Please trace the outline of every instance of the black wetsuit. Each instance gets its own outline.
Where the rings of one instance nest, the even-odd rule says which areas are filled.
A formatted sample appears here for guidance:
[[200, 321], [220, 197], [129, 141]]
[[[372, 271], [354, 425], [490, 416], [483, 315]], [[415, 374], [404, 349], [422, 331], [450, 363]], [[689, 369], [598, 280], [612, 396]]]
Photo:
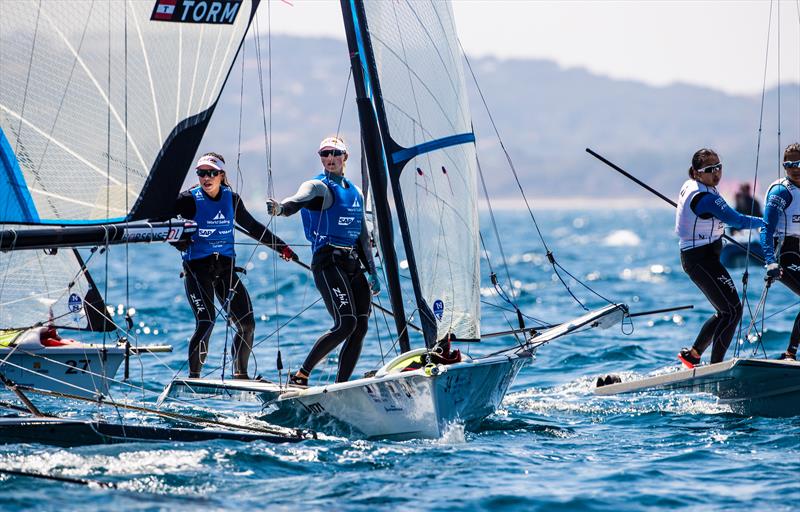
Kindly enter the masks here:
[[[370, 249], [369, 236], [364, 222], [358, 241], [352, 249], [337, 248], [329, 245], [323, 246], [314, 253], [311, 266], [315, 283], [334, 322], [333, 326], [317, 340], [302, 365], [302, 370], [307, 376], [317, 364], [340, 344], [344, 342], [340, 354], [336, 382], [348, 381], [354, 370], [360, 355], [364, 338], [368, 329], [371, 306], [371, 289], [364, 272], [374, 273], [375, 269]], [[302, 184], [299, 192], [281, 203], [281, 215], [292, 215], [303, 208], [318, 211], [329, 208], [334, 201], [324, 185], [320, 187], [317, 179]]]
[[[779, 248], [779, 263], [782, 270], [782, 274], [780, 278], [780, 282], [796, 294], [800, 296], [800, 238], [793, 236], [785, 236], [781, 245], [779, 239], [775, 240], [776, 254]], [[797, 353], [800, 342], [800, 311], [795, 318], [787, 350], [793, 353]]]
[[[235, 378], [247, 378], [248, 361], [252, 348], [255, 326], [252, 304], [248, 292], [237, 274], [234, 259], [227, 256], [214, 254], [202, 258], [184, 261], [185, 290], [196, 320], [196, 329], [189, 342], [189, 355], [190, 377], [199, 377], [208, 352], [208, 343], [217, 315], [214, 299], [216, 297], [236, 331], [231, 348]], [[254, 218], [246, 209], [238, 194], [232, 193], [235, 223], [244, 230], [253, 238], [280, 252], [286, 247], [285, 243]], [[196, 204], [189, 191], [184, 191], [177, 197], [174, 213], [186, 219], [194, 219], [196, 212]], [[205, 196], [212, 201], [221, 199], [222, 193], [215, 199]]]
[[696, 351], [701, 355], [713, 341], [710, 363], [715, 363], [723, 360], [742, 315], [742, 305], [733, 280], [719, 259], [722, 248], [722, 241], [718, 240], [711, 244], [681, 251], [681, 262], [684, 270], [707, 298], [716, 311], [703, 325], [693, 345]]

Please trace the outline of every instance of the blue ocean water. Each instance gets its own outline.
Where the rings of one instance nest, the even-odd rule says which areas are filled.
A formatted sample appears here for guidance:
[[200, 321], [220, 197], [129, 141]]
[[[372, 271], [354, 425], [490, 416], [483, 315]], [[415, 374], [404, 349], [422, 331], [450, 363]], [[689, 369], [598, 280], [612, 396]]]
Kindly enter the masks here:
[[[118, 483], [119, 489], [109, 490], [15, 477], [1, 477], [0, 507], [5, 510], [105, 509], [156, 510], [286, 509], [333, 510], [411, 509], [444, 510], [636, 510], [663, 508], [714, 509], [795, 509], [800, 483], [800, 418], [769, 419], [736, 416], [709, 397], [677, 395], [595, 398], [591, 392], [595, 378], [612, 372], [632, 376], [676, 365], [675, 352], [691, 343], [711, 308], [681, 270], [670, 209], [644, 210], [535, 211], [542, 231], [559, 264], [607, 298], [628, 303], [633, 312], [693, 303], [695, 310], [635, 318], [633, 333], [620, 327], [578, 333], [541, 348], [532, 365], [523, 369], [498, 413], [488, 418], [477, 432], [465, 432], [456, 425], [441, 439], [398, 442], [350, 439], [334, 434], [293, 445], [230, 442], [131, 444], [63, 449], [38, 445], [0, 446], [0, 467]], [[175, 374], [185, 374], [186, 341], [195, 326], [183, 293], [178, 252], [166, 245], [131, 246], [126, 262], [124, 249], [114, 247], [109, 254], [108, 303], [123, 303], [127, 286], [134, 307], [139, 343], [170, 343], [176, 352], [143, 358], [131, 366], [131, 380], [147, 392], [115, 385], [113, 398], [152, 401]], [[254, 302], [257, 324], [256, 372], [274, 380], [278, 336], [269, 334], [319, 297], [306, 271], [276, 259], [269, 249], [240, 244], [238, 262], [248, 267], [246, 282]], [[580, 315], [582, 311], [554, 275], [526, 210], [496, 212], [517, 300], [525, 313], [551, 323]], [[296, 368], [329, 319], [319, 303], [280, 330], [280, 347], [285, 364]], [[798, 306], [796, 298], [778, 285], [769, 294], [764, 348], [772, 356], [783, 351]], [[390, 344], [384, 317], [376, 314], [357, 373], [375, 368]], [[504, 330], [513, 316], [497, 309], [483, 260], [483, 332]], [[309, 259], [295, 218], [275, 226], [278, 233], [297, 246], [302, 258]], [[216, 327], [207, 368], [219, 367], [226, 338], [223, 324]], [[605, 302], [565, 275], [574, 294], [592, 308]], [[102, 290], [106, 290], [105, 255], [96, 254], [89, 265]], [[514, 343], [513, 339], [492, 339], [479, 346], [462, 347], [476, 354]], [[761, 269], [753, 267], [749, 294], [754, 308], [762, 288]], [[258, 413], [251, 405], [224, 404], [230, 416], [241, 419]], [[505, 278], [492, 233], [483, 230], [493, 266]], [[314, 372], [318, 382], [333, 378], [334, 357]], [[118, 416], [114, 409], [91, 409], [110, 420]], [[138, 421], [134, 413], [120, 412], [125, 421]], [[732, 273], [741, 291], [741, 269]]]

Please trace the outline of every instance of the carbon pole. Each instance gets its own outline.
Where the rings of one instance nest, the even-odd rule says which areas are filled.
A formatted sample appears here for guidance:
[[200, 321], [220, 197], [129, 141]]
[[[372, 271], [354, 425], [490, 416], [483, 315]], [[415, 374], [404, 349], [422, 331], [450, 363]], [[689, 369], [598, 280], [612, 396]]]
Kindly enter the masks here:
[[[629, 179], [652, 193], [665, 201], [674, 207], [677, 207], [677, 203], [675, 202], [618, 166], [597, 153], [590, 148], [586, 148], [586, 152], [593, 156], [610, 167]], [[760, 262], [765, 264], [765, 260], [757, 255], [748, 250], [745, 246], [731, 237], [723, 234], [724, 239], [740, 248], [750, 255], [750, 257], [754, 258]]]

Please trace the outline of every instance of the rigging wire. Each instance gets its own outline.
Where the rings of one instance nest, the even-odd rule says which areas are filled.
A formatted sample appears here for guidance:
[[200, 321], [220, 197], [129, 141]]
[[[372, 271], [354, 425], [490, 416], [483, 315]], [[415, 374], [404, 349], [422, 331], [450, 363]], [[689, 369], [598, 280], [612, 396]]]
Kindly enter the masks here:
[[[759, 122], [757, 134], [757, 142], [753, 183], [752, 191], [756, 190], [760, 160], [760, 152], [762, 140], [764, 115], [766, 98], [766, 92], [772, 24], [773, 1], [770, 1], [770, 8], [769, 12], [762, 84], [761, 100], [759, 114]], [[749, 241], [752, 234], [748, 233], [748, 244], [745, 262], [745, 270], [742, 277], [742, 303], [746, 306], [751, 318], [758, 313], [753, 311], [748, 298], [747, 292], [749, 279], [750, 251]], [[737, 338], [741, 340], [744, 327], [743, 318], [740, 317]], [[741, 343], [737, 343], [734, 352], [734, 357], [738, 357]], [[751, 212], [753, 211], [755, 196], [751, 205]], [[762, 296], [766, 301], [766, 295]], [[777, 24], [780, 25], [780, 19]]]
[[464, 51], [463, 47], [459, 39], [459, 44], [469, 71], [488, 117], [491, 125], [508, 164], [539, 238], [546, 252], [546, 255], [558, 279], [576, 303], [583, 309], [587, 311], [589, 310], [585, 304], [580, 300], [576, 296], [561, 275], [559, 269], [566, 274], [576, 282], [601, 299], [613, 305], [614, 302], [605, 297], [567, 271], [564, 267], [557, 262], [553, 253], [550, 249], [543, 235], [533, 212], [510, 155], [501, 136], [498, 128], [479, 83], [476, 75], [469, 59]]

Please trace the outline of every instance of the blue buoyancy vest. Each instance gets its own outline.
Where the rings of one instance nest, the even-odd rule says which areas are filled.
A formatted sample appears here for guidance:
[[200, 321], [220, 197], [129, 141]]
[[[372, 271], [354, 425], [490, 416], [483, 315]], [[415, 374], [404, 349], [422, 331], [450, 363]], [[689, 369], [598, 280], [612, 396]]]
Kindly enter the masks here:
[[229, 187], [222, 185], [220, 189], [218, 200], [211, 199], [199, 185], [189, 190], [195, 202], [196, 210], [194, 220], [197, 224], [197, 231], [191, 236], [191, 243], [183, 256], [184, 260], [195, 260], [215, 254], [235, 258], [234, 241], [234, 218], [233, 193]]
[[338, 183], [323, 173], [314, 178], [323, 182], [333, 195], [333, 203], [329, 208], [320, 211], [303, 208], [301, 212], [306, 238], [312, 243], [312, 253], [327, 245], [331, 245], [343, 247], [354, 247], [361, 232], [364, 213], [363, 198], [357, 188], [347, 178], [342, 178], [342, 185]]

